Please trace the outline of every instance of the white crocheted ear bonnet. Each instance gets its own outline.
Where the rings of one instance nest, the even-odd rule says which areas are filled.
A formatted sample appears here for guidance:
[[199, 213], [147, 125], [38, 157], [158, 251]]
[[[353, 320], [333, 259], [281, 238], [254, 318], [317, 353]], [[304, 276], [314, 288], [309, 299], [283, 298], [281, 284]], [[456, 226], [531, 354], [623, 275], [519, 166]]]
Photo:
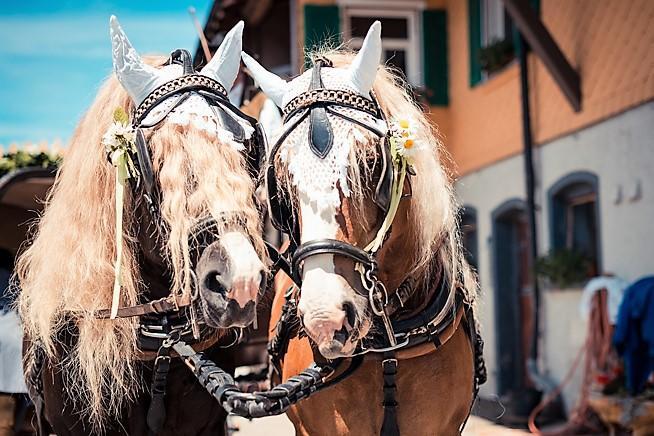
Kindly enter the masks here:
[[[370, 143], [378, 138], [368, 130], [337, 116], [329, 114], [328, 118], [334, 135], [332, 148], [323, 159], [315, 154], [308, 145], [310, 122], [308, 118], [298, 125], [285, 140], [279, 151], [280, 160], [287, 166], [293, 185], [316, 201], [318, 208], [323, 209], [329, 206], [338, 207], [341, 202], [338, 188], [348, 198], [351, 192], [348, 180], [348, 173], [353, 147]], [[351, 84], [348, 70], [339, 68], [323, 68], [321, 70], [321, 75], [325, 88], [357, 92]], [[375, 126], [382, 132], [386, 131], [386, 123], [367, 113], [351, 108], [334, 106], [333, 109], [365, 124]], [[312, 71], [311, 69], [289, 83], [289, 90], [284, 99], [288, 101], [307, 90], [311, 79]], [[295, 118], [291, 118], [287, 123], [292, 123]]]
[[[349, 196], [351, 192], [348, 181], [348, 171], [352, 149], [355, 144], [366, 144], [375, 138], [371, 132], [337, 116], [328, 114], [334, 136], [332, 148], [323, 159], [309, 148], [309, 120], [305, 119], [288, 136], [279, 150], [280, 159], [286, 164], [293, 184], [298, 190], [316, 201], [319, 211], [329, 206], [336, 207], [340, 205], [339, 187], [344, 196]], [[324, 88], [349, 91], [370, 98], [370, 93], [381, 58], [381, 26], [377, 21], [371, 27], [358, 54], [348, 68], [321, 68], [321, 76]], [[255, 79], [263, 90], [278, 106], [283, 107], [294, 98], [308, 90], [311, 80], [313, 68], [288, 83], [265, 69], [244, 52], [243, 59]], [[365, 112], [345, 107], [334, 107], [333, 109], [374, 127], [384, 134], [387, 129], [386, 123]], [[297, 118], [291, 118], [284, 124], [292, 124]], [[272, 137], [271, 144], [277, 139]]]
[[[183, 75], [182, 65], [172, 64], [157, 68], [146, 64], [131, 44], [114, 15], [110, 19], [110, 33], [112, 44], [113, 62], [114, 70], [118, 79], [137, 106], [155, 89], [163, 84]], [[166, 118], [166, 122], [187, 126], [191, 125], [221, 139], [229, 143], [238, 150], [242, 150], [244, 145], [235, 141], [231, 132], [225, 127], [204, 98], [199, 95], [192, 95], [183, 102], [174, 108]], [[218, 81], [228, 92], [238, 75], [242, 43], [243, 22], [241, 21], [227, 33], [221, 45], [211, 60], [199, 73]], [[176, 105], [179, 97], [171, 97], [157, 105], [142, 122], [146, 124], [158, 119], [172, 107]], [[244, 128], [246, 138], [251, 138], [254, 128], [235, 114], [231, 114]]]

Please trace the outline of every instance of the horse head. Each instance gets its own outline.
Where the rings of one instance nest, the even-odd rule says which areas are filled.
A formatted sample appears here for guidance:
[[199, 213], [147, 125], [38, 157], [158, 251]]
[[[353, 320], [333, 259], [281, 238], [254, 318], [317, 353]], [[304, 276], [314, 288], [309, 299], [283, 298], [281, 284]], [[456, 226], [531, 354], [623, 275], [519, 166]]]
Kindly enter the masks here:
[[[294, 111], [288, 108], [309, 93], [319, 93], [323, 90], [345, 91], [346, 96], [352, 98], [359, 96], [372, 103], [371, 92], [381, 55], [380, 23], [376, 23], [371, 28], [359, 52], [349, 66], [333, 67], [327, 59], [319, 59], [315, 66], [289, 83], [267, 71], [244, 53], [244, 61], [262, 89], [285, 113], [285, 121], [277, 147], [273, 147], [269, 160], [268, 190], [270, 199], [278, 203], [271, 206], [273, 216], [280, 214], [281, 198], [286, 196], [287, 213], [277, 219], [302, 247], [315, 241], [335, 241], [362, 248], [374, 237], [375, 229], [383, 217], [383, 212], [375, 203], [375, 185], [384, 175], [383, 163], [377, 151], [386, 131], [385, 121], [372, 114], [345, 105], [304, 109], [301, 105]], [[366, 292], [355, 268], [357, 262], [349, 256], [341, 256], [329, 250], [303, 258], [297, 280], [302, 282], [298, 309], [306, 332], [318, 344], [320, 352], [328, 358], [352, 354], [359, 338], [364, 337], [371, 326]]]
[[252, 168], [261, 139], [253, 121], [230, 105], [226, 97], [239, 71], [243, 22], [238, 23], [226, 36], [210, 62], [196, 73], [189, 52], [177, 49], [163, 65], [148, 65], [132, 46], [116, 18], [112, 17], [110, 22], [114, 69], [117, 78], [130, 97], [134, 110], [131, 121], [136, 131], [137, 186], [134, 191], [139, 227], [136, 235], [147, 267], [156, 271], [167, 270], [168, 285], [157, 283], [149, 290], [152, 298], [162, 298], [170, 292], [181, 294], [189, 293], [199, 300], [206, 323], [214, 327], [245, 327], [254, 320], [258, 295], [264, 284], [265, 267], [261, 260], [262, 248], [258, 210], [254, 201], [254, 184], [257, 168]]

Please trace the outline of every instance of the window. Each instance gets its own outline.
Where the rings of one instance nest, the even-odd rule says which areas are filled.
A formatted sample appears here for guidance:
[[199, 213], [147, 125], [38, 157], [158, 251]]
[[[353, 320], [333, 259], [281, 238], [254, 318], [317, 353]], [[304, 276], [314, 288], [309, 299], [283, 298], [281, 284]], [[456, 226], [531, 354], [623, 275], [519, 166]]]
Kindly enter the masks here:
[[464, 207], [462, 210], [460, 224], [464, 254], [469, 265], [473, 267], [478, 272], [478, 235], [476, 211], [473, 207]]
[[554, 185], [550, 190], [551, 228], [552, 237], [551, 241], [553, 250], [568, 250], [583, 256], [588, 263], [588, 276], [595, 276], [600, 272], [599, 263], [599, 240], [597, 176], [586, 172], [568, 175]]
[[470, 82], [472, 86], [482, 81], [501, 70], [515, 58], [514, 36], [515, 30], [512, 22], [501, 0], [468, 0], [470, 51]]
[[404, 7], [398, 10], [390, 7], [386, 10], [380, 8], [377, 1], [373, 8], [349, 7], [343, 7], [343, 31], [346, 41], [350, 40], [350, 47], [354, 49], [360, 48], [369, 28], [376, 19], [382, 23], [382, 61], [394, 66], [401, 70], [409, 82], [415, 86], [420, 86], [422, 82], [420, 50], [421, 44], [419, 36], [419, 22], [418, 8]]
[[482, 19], [481, 28], [481, 41], [482, 47], [487, 47], [495, 43], [512, 37], [511, 20], [503, 6], [501, 0], [480, 0], [481, 4], [481, 15]]

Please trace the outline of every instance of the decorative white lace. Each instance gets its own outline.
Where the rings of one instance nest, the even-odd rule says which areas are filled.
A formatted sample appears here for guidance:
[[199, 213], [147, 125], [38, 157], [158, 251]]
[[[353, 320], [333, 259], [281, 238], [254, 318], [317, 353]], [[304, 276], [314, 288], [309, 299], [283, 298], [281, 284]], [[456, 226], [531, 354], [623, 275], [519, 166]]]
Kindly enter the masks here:
[[[293, 184], [300, 192], [305, 194], [315, 203], [318, 210], [338, 207], [341, 202], [338, 187], [345, 196], [349, 197], [351, 193], [348, 181], [348, 171], [351, 153], [357, 144], [366, 144], [376, 139], [373, 134], [366, 129], [335, 115], [328, 114], [334, 136], [333, 146], [325, 158], [321, 158], [312, 152], [309, 145], [308, 118], [293, 130], [279, 150], [280, 159], [286, 164]], [[321, 70], [324, 87], [330, 89], [340, 89], [357, 92], [351, 83], [348, 70], [334, 68], [325, 68]], [[384, 134], [387, 129], [386, 123], [364, 112], [349, 108], [333, 106], [334, 110], [369, 125], [375, 126]], [[289, 91], [284, 97], [284, 103], [288, 102], [301, 93], [307, 91], [311, 78], [312, 70], [309, 70], [289, 83]], [[292, 123], [296, 118], [291, 118], [286, 124]]]
[[[232, 133], [223, 126], [220, 120], [203, 97], [197, 94], [193, 94], [182, 103], [170, 112], [166, 118], [166, 122], [186, 126], [192, 125], [194, 128], [202, 130], [208, 134], [217, 137], [222, 141], [228, 143], [237, 150], [242, 151], [244, 148], [244, 144], [235, 141]], [[165, 100], [156, 106], [147, 116], [143, 122], [146, 124], [158, 119], [178, 102], [178, 98], [173, 97]], [[244, 129], [246, 139], [250, 139], [254, 131], [253, 127], [228, 109], [224, 108]]]

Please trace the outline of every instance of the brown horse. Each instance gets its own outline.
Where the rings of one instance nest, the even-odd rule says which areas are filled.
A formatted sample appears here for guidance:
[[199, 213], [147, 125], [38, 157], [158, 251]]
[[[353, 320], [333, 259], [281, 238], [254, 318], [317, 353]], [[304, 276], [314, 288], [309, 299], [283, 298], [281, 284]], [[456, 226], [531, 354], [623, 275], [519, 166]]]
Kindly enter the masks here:
[[[378, 68], [381, 55], [380, 23], [373, 24], [357, 56], [335, 50], [314, 54], [314, 67], [288, 83], [264, 69], [246, 54], [244, 61], [265, 93], [284, 109], [284, 127], [270, 153], [267, 178], [271, 212], [280, 227], [291, 235], [292, 274], [298, 289], [287, 276], [277, 275], [270, 331], [274, 338], [273, 357], [283, 381], [297, 374], [314, 361], [337, 367], [337, 372], [359, 360], [355, 355], [365, 355], [360, 367], [341, 381], [290, 408], [288, 414], [300, 435], [368, 434], [455, 435], [461, 431], [475, 397], [478, 383], [484, 381], [481, 352], [472, 309], [478, 286], [463, 257], [458, 232], [457, 209], [450, 184], [439, 160], [440, 145], [428, 119], [411, 99], [400, 79], [385, 67]], [[407, 334], [408, 324], [415, 329]]]
[[[41, 431], [62, 435], [113, 434], [223, 434], [225, 413], [180, 361], [170, 357], [165, 338], [179, 334], [229, 370], [232, 356], [221, 348], [235, 341], [234, 331], [253, 322], [259, 290], [266, 272], [262, 259], [265, 253], [258, 208], [254, 200], [253, 164], [258, 130], [254, 121], [229, 104], [226, 94], [236, 76], [240, 62], [242, 22], [227, 34], [214, 59], [198, 72], [194, 71], [189, 53], [178, 49], [168, 58], [140, 59], [115, 19], [110, 19], [115, 75], [107, 81], [76, 130], [30, 247], [21, 256], [16, 269], [20, 285], [19, 307], [28, 340], [25, 363], [26, 378], [43, 424]], [[116, 181], [121, 173], [113, 167], [118, 145], [126, 147], [125, 167], [131, 176], [122, 189]], [[132, 113], [131, 126], [119, 118]]]

